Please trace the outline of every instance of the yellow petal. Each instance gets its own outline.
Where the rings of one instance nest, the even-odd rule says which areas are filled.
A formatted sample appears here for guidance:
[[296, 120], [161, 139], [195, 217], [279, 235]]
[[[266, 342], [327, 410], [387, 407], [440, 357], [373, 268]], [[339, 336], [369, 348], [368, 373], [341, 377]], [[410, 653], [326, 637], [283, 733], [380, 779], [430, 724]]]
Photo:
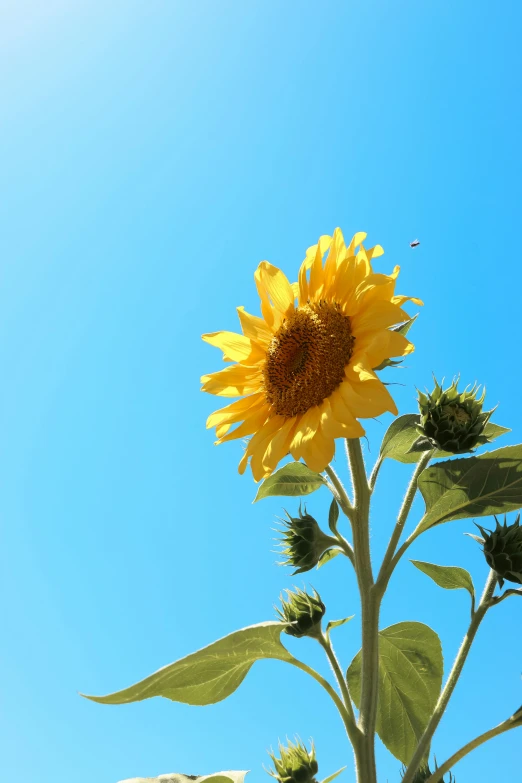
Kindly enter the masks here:
[[290, 445], [290, 450], [293, 457], [297, 460], [301, 459], [303, 445], [314, 435], [319, 425], [321, 412], [321, 406], [314, 406], [301, 416], [297, 423], [295, 433]]
[[381, 245], [377, 245], [372, 248], [371, 248], [366, 251], [368, 259], [371, 261], [372, 259], [380, 256], [384, 254], [384, 250]]
[[320, 474], [333, 459], [335, 452], [335, 440], [331, 437], [326, 436], [320, 427], [318, 428], [313, 437], [302, 445], [302, 453], [304, 461], [310, 469]]
[[262, 373], [252, 368], [239, 365], [234, 365], [217, 372], [205, 375], [201, 377], [202, 391], [222, 396], [239, 397], [260, 391], [262, 384]]
[[313, 301], [318, 299], [322, 291], [324, 278], [324, 274], [320, 244], [318, 243], [313, 263], [310, 270], [309, 293], [309, 299]]
[[276, 267], [265, 261], [258, 266], [259, 278], [260, 282], [273, 306], [282, 316], [285, 316], [288, 312], [294, 308], [294, 294], [291, 285], [283, 272]]
[[353, 236], [351, 241], [347, 249], [347, 252], [349, 256], [355, 255], [355, 248], [363, 242], [366, 238], [367, 234], [364, 232], [358, 232]]
[[352, 331], [356, 338], [362, 333], [368, 330], [373, 330], [387, 328], [409, 320], [409, 315], [399, 307], [389, 301], [377, 301], [370, 304], [356, 314], [352, 316], [351, 321]]
[[277, 466], [280, 460], [284, 458], [289, 452], [289, 448], [297, 423], [295, 418], [290, 418], [285, 420], [278, 432], [277, 431], [268, 444], [262, 460], [262, 464], [265, 471], [265, 475], [270, 475]]
[[230, 361], [241, 362], [248, 366], [263, 361], [266, 357], [266, 352], [256, 343], [247, 337], [233, 332], [225, 331], [220, 331], [202, 335], [202, 339], [206, 342], [223, 350], [223, 361]]
[[210, 414], [207, 420], [206, 425], [207, 429], [224, 424], [234, 423], [245, 418], [245, 413], [257, 408], [266, 403], [265, 396], [263, 393], [258, 393], [240, 399]]
[[416, 304], [422, 306], [424, 305], [424, 302], [420, 299], [414, 297], [410, 297], [402, 295], [398, 295], [393, 297], [391, 301], [396, 304], [401, 305], [407, 301], [411, 301]]
[[237, 310], [242, 330], [244, 335], [249, 338], [256, 341], [262, 345], [267, 345], [272, 338], [273, 334], [272, 330], [267, 325], [264, 319], [252, 315], [246, 312], [243, 306], [239, 306]]
[[268, 418], [268, 406], [264, 406], [259, 410], [255, 410], [245, 416], [244, 422], [227, 434], [225, 434], [219, 439], [218, 443], [222, 443], [251, 435], [258, 432], [266, 422]]
[[354, 414], [358, 418], [370, 418], [378, 416], [387, 411], [397, 414], [397, 408], [393, 399], [383, 384], [378, 380], [369, 380], [362, 383], [353, 383], [346, 381], [341, 384], [340, 389], [343, 398], [347, 406]]
[[251, 457], [251, 468], [255, 481], [259, 481], [263, 477], [265, 472], [262, 465], [262, 461], [268, 442], [276, 431], [281, 428], [285, 420], [280, 416], [273, 416], [256, 432], [250, 440], [247, 446], [247, 452]]

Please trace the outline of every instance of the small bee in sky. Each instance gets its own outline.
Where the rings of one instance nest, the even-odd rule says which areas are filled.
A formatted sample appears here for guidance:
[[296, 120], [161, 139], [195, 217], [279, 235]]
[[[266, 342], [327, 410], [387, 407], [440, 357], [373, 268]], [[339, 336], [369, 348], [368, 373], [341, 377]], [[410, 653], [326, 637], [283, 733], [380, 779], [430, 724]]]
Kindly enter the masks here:
[[413, 248], [417, 247], [420, 243], [418, 239], [413, 240], [415, 241], [410, 242], [410, 247]]

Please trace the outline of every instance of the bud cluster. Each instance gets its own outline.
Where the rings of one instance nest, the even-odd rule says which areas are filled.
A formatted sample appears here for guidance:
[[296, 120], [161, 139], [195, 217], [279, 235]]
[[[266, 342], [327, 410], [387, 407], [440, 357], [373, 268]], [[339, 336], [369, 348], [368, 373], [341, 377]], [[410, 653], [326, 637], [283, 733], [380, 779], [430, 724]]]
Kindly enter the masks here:
[[434, 447], [447, 452], [457, 454], [471, 451], [479, 445], [488, 441], [483, 433], [493, 411], [482, 411], [486, 390], [478, 397], [479, 388], [477, 385], [458, 393], [458, 378], [444, 391], [435, 379], [435, 388], [433, 392], [426, 394], [419, 392], [418, 402], [420, 411], [420, 423], [417, 428], [420, 434], [424, 438]]
[[276, 609], [280, 619], [286, 626], [284, 630], [287, 634], [299, 638], [305, 636], [317, 636], [320, 632], [321, 621], [325, 613], [326, 608], [317, 592], [313, 589], [313, 596], [297, 588], [295, 592], [287, 590], [287, 601], [281, 596], [281, 609]]
[[295, 744], [289, 742], [286, 748], [279, 743], [279, 750], [280, 758], [277, 758], [273, 752], [269, 753], [274, 766], [274, 771], [269, 770], [269, 774], [281, 783], [315, 783], [315, 776], [318, 771], [318, 764], [316, 760], [313, 742], [311, 744], [311, 749], [309, 752], [298, 737]]
[[305, 511], [303, 515], [300, 507], [298, 517], [292, 517], [286, 512], [288, 520], [281, 520], [285, 528], [283, 532], [280, 544], [284, 560], [280, 565], [290, 565], [296, 569], [293, 574], [303, 573], [310, 570], [317, 565], [322, 555], [328, 548], [337, 543], [334, 539], [323, 532], [314, 518]]
[[501, 588], [505, 580], [522, 585], [522, 528], [520, 524], [520, 514], [518, 514], [514, 523], [508, 525], [505, 516], [502, 526], [495, 515], [496, 527], [494, 532], [477, 525], [483, 536], [483, 550], [487, 563], [497, 574]]

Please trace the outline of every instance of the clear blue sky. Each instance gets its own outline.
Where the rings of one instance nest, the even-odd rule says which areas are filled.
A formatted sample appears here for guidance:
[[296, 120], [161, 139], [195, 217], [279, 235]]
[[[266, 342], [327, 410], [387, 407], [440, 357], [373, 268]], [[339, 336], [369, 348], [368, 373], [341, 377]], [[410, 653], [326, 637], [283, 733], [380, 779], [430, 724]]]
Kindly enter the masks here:
[[[0, 210], [1, 518], [0, 779], [8, 782], [29, 771], [42, 783], [110, 783], [129, 777], [175, 771], [204, 774], [223, 769], [251, 769], [250, 783], [264, 781], [265, 749], [287, 734], [315, 738], [322, 777], [348, 762], [344, 783], [353, 781], [351, 752], [328, 698], [300, 672], [277, 662], [259, 663], [231, 699], [204, 709], [155, 700], [124, 707], [102, 707], [79, 698], [77, 691], [102, 694], [120, 688], [240, 627], [270, 618], [280, 590], [296, 582], [275, 563], [271, 529], [282, 504], [277, 498], [253, 506], [254, 481], [236, 473], [240, 444], [217, 447], [203, 425], [216, 400], [199, 392], [199, 376], [220, 368], [220, 353], [199, 340], [202, 332], [236, 328], [236, 305], [258, 311], [252, 273], [262, 258], [281, 266], [293, 279], [306, 248], [338, 225], [349, 235], [362, 229], [386, 249], [376, 268], [403, 266], [398, 291], [422, 297], [427, 304], [413, 332], [417, 351], [391, 380], [402, 413], [414, 411], [415, 386], [431, 385], [431, 373], [486, 383], [497, 422], [513, 428], [504, 445], [522, 440], [520, 340], [521, 109], [520, 94], [522, 9], [517, 0], [441, 2], [227, 0], [184, 3], [171, 0], [48, 0], [0, 2], [0, 148], [2, 187]], [[471, 738], [507, 717], [522, 703], [521, 604], [511, 598], [488, 616], [433, 747], [440, 762]], [[431, 623], [442, 638], [448, 671], [468, 619], [467, 594], [440, 590], [405, 560], [397, 572], [383, 610], [383, 626], [409, 619]], [[470, 520], [444, 525], [417, 541], [411, 557], [467, 567], [481, 590], [487, 570], [477, 545], [462, 533], [475, 530]], [[515, 779], [520, 770], [519, 736], [512, 732], [484, 747], [457, 766], [457, 783]], [[387, 463], [372, 522], [373, 546], [381, 555], [410, 468]], [[310, 577], [335, 618], [357, 612], [354, 580], [342, 559]], [[355, 620], [337, 632], [339, 653], [347, 665], [360, 646]], [[380, 745], [378, 755], [382, 783], [398, 781], [400, 765]], [[309, 511], [324, 520], [328, 501], [326, 491], [310, 497]], [[368, 427], [372, 460], [389, 417]], [[309, 640], [291, 649], [326, 670]]]

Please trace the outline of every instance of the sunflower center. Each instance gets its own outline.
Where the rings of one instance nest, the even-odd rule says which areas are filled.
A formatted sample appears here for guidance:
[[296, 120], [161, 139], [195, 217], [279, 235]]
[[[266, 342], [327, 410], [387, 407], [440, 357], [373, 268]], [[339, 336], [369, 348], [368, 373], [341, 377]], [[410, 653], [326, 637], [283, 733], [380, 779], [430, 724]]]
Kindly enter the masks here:
[[274, 413], [289, 418], [303, 413], [319, 404], [333, 392], [343, 380], [345, 368], [353, 353], [354, 338], [352, 334], [350, 318], [342, 313], [339, 304], [321, 301], [299, 307], [279, 328], [270, 343], [263, 371], [266, 399], [273, 407]]

